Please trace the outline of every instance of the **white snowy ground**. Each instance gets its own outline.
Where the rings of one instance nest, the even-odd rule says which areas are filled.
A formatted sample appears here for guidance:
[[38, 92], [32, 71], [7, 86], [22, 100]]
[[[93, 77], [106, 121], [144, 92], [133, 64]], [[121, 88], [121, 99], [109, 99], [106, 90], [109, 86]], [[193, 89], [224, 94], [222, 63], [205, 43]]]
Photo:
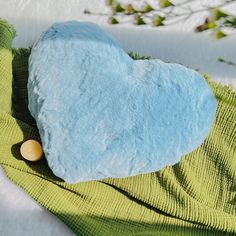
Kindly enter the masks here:
[[[16, 26], [17, 36], [14, 42], [14, 47], [26, 47], [31, 45], [37, 39], [41, 32], [48, 28], [54, 22], [70, 20], [92, 21], [101, 25], [118, 39], [127, 51], [134, 51], [144, 55], [149, 55], [153, 57], [157, 57], [168, 62], [177, 62], [210, 74], [217, 83], [230, 84], [236, 89], [236, 68], [216, 61], [218, 57], [223, 57], [227, 60], [236, 61], [236, 35], [232, 36], [216, 41], [206, 33], [200, 34], [193, 33], [193, 28], [202, 22], [206, 13], [203, 12], [194, 16], [185, 22], [165, 28], [137, 27], [129, 23], [116, 26], [111, 26], [107, 25], [107, 17], [98, 16], [84, 15], [82, 11], [86, 8], [98, 12], [103, 12], [107, 11], [104, 4], [104, 0], [33, 0], [0, 0], [0, 17], [6, 19]], [[6, 178], [0, 167], [0, 235], [7, 236], [31, 236], [74, 235], [69, 229], [53, 215], [40, 206], [23, 191]], [[199, 3], [206, 4], [217, 2], [217, 0], [200, 1], [196, 0], [191, 3], [195, 7], [199, 7]], [[236, 3], [229, 10], [236, 12]]]

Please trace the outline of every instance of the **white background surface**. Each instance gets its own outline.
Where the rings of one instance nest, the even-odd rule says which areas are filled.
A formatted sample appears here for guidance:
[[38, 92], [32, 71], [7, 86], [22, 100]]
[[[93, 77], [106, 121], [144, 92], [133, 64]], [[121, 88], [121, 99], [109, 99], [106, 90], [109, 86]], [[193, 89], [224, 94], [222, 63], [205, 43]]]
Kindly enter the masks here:
[[[101, 25], [118, 39], [126, 50], [138, 52], [143, 55], [149, 55], [170, 62], [177, 62], [193, 68], [199, 68], [202, 72], [206, 72], [210, 74], [216, 82], [220, 82], [224, 84], [231, 84], [236, 89], [236, 68], [232, 66], [226, 65], [217, 61], [217, 57], [223, 57], [228, 60], [236, 61], [236, 35], [216, 41], [206, 33], [200, 34], [193, 33], [193, 27], [203, 22], [204, 18], [207, 13], [204, 12], [194, 16], [186, 22], [160, 29], [149, 27], [138, 27], [134, 26], [130, 23], [116, 26], [107, 26], [107, 17], [83, 15], [83, 12], [85, 8], [98, 12], [103, 12], [107, 11], [103, 0], [32, 0], [0, 0], [0, 17], [6, 19], [11, 23], [15, 25], [17, 32], [17, 36], [14, 42], [14, 47], [26, 47], [32, 45], [39, 35], [50, 26], [54, 22], [70, 20], [92, 21]], [[71, 231], [53, 215], [33, 201], [28, 195], [19, 188], [10, 182], [4, 175], [3, 171], [0, 168], [0, 235], [6, 236], [17, 235], [31, 236], [68, 235], [72, 235]], [[199, 2], [202, 4], [208, 4], [215, 1], [194, 1], [195, 7], [199, 7]], [[230, 10], [236, 11], [236, 6], [232, 6]]]

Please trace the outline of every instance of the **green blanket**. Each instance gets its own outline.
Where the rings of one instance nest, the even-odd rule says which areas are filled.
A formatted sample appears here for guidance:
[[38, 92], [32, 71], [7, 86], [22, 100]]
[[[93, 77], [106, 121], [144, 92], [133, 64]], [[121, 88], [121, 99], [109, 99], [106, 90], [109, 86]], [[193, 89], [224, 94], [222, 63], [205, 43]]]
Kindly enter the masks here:
[[[54, 176], [44, 159], [36, 163], [31, 163], [23, 160], [19, 152], [20, 144], [27, 139], [40, 139], [34, 121], [27, 110], [27, 92], [26, 88], [29, 50], [25, 49], [11, 51], [11, 39], [15, 33], [4, 22], [0, 22], [0, 164], [9, 178], [27, 192], [39, 203], [58, 217], [78, 235], [94, 235], [99, 236], [124, 235], [172, 235], [176, 236], [195, 235], [236, 235], [236, 93], [230, 88], [210, 83], [219, 103], [215, 124], [209, 136], [199, 148], [190, 154], [183, 157], [179, 163], [173, 166], [168, 166], [160, 171], [122, 179], [109, 178], [102, 181], [93, 181], [71, 185], [64, 182]], [[11, 68], [13, 55], [13, 77]]]

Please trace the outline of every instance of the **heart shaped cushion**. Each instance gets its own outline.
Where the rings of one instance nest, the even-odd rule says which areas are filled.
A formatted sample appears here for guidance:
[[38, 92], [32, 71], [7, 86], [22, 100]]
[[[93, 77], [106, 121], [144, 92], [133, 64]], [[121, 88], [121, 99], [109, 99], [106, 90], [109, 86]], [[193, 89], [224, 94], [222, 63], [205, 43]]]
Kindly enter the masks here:
[[42, 34], [40, 38], [33, 47], [29, 61], [29, 78], [28, 87], [30, 112], [36, 120], [39, 130], [45, 155], [49, 165], [55, 175], [70, 183], [75, 183], [80, 181], [97, 180], [108, 177], [124, 177], [159, 170], [165, 166], [177, 163], [182, 155], [192, 151], [202, 143], [210, 131], [216, 112], [217, 102], [210, 88], [202, 76], [195, 71], [176, 64], [165, 63], [160, 60], [132, 60], [121, 47], [119, 43], [95, 24], [91, 23], [71, 21], [55, 24]]

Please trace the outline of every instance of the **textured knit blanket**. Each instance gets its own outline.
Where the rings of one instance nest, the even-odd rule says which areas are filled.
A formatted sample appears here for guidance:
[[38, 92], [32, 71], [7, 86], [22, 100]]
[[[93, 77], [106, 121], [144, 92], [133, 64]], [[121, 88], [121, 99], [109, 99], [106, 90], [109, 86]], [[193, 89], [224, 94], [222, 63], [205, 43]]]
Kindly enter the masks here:
[[[28, 139], [40, 139], [34, 121], [27, 110], [27, 91], [26, 87], [28, 75], [28, 62], [29, 50], [11, 50], [11, 45], [2, 39], [3, 32], [0, 32], [0, 164], [9, 178], [27, 192], [39, 203], [58, 217], [78, 235], [94, 235], [99, 236], [124, 235], [172, 235], [176, 236], [193, 235], [236, 235], [236, 93], [230, 88], [210, 83], [219, 104], [215, 124], [209, 136], [199, 148], [190, 154], [183, 157], [179, 163], [173, 166], [169, 166], [157, 172], [121, 179], [115, 179], [111, 178], [100, 181], [93, 181], [76, 184], [67, 184], [54, 176], [44, 159], [36, 163], [31, 163], [23, 160], [20, 155], [19, 150], [21, 143]], [[13, 56], [13, 77], [11, 63]]]

